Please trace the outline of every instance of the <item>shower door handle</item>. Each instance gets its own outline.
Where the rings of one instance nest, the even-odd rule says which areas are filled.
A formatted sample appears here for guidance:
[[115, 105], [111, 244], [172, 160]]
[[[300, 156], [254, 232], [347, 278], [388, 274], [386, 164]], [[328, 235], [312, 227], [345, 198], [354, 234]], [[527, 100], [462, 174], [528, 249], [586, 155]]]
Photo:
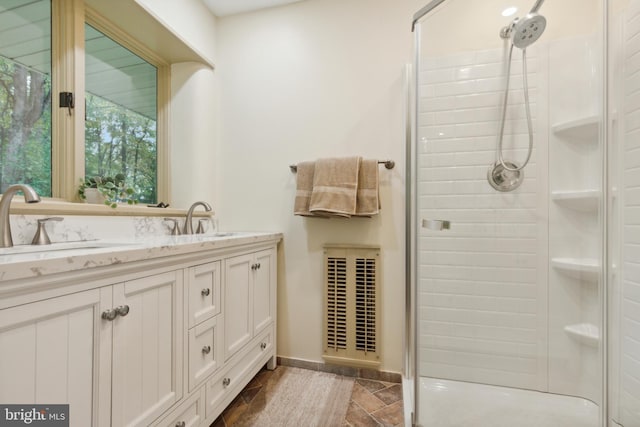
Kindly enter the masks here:
[[452, 227], [450, 221], [445, 220], [441, 220], [423, 219], [422, 222], [422, 227], [431, 230], [437, 231], [448, 230]]

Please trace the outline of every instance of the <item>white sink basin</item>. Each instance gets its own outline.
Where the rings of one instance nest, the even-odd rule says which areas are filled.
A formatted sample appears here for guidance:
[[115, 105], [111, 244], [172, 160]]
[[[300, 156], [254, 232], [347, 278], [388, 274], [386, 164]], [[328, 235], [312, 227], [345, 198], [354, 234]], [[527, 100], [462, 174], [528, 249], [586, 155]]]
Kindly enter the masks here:
[[18, 245], [7, 248], [0, 248], [0, 256], [5, 255], [12, 255], [45, 252], [53, 252], [83, 249], [98, 249], [123, 246], [127, 246], [130, 244], [119, 242], [109, 242], [97, 240], [90, 240], [86, 241], [79, 241], [54, 243], [47, 245]]

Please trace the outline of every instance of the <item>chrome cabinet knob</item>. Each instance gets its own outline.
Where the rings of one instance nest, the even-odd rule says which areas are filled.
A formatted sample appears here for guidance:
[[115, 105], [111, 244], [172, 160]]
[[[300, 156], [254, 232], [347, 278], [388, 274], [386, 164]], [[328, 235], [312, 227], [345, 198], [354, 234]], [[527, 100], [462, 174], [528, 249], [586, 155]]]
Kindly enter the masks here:
[[267, 343], [263, 342], [260, 346], [261, 350], [265, 350], [267, 346]]
[[211, 346], [207, 345], [202, 348], [202, 353], [205, 354], [209, 354], [211, 351]]
[[101, 316], [103, 320], [113, 321], [118, 315], [118, 313], [116, 309], [109, 309], [105, 311], [104, 311]]
[[104, 319], [109, 321], [113, 321], [116, 317], [120, 316], [124, 317], [125, 316], [129, 313], [130, 309], [131, 308], [127, 305], [123, 305], [125, 306], [119, 306], [113, 309], [109, 309], [103, 312], [101, 316], [103, 320]]
[[226, 387], [230, 385], [231, 379], [229, 378], [224, 378], [222, 382], [223, 386]]
[[125, 306], [120, 306], [116, 307], [115, 312], [116, 310], [117, 315], [119, 315], [123, 317], [127, 315], [129, 313], [130, 309], [131, 308], [127, 305], [123, 305]]
[[175, 424], [175, 427], [186, 427], [186, 422], [184, 421], [180, 421]]
[[260, 269], [261, 265], [260, 263], [255, 264], [257, 265], [256, 269]]
[[204, 296], [209, 296], [211, 291], [210, 290], [209, 288], [204, 288], [203, 290], [202, 288], [201, 295]]

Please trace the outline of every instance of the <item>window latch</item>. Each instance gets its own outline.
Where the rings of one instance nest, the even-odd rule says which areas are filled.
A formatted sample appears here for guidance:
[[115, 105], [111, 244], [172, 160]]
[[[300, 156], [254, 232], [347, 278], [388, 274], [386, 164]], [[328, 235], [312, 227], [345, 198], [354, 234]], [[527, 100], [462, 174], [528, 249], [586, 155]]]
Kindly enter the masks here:
[[59, 97], [59, 107], [62, 108], [68, 108], [68, 112], [71, 117], [72, 114], [72, 110], [74, 107], [74, 97], [72, 92], [60, 92]]

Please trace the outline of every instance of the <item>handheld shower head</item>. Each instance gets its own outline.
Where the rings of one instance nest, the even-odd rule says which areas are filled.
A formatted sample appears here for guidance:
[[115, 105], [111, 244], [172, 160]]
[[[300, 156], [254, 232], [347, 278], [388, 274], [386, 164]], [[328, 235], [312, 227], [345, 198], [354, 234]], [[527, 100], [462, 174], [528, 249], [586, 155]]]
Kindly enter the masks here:
[[512, 29], [511, 30], [511, 39], [514, 46], [521, 49], [525, 49], [537, 40], [543, 33], [546, 27], [546, 18], [543, 16], [535, 12], [530, 12], [522, 18], [515, 21]]

